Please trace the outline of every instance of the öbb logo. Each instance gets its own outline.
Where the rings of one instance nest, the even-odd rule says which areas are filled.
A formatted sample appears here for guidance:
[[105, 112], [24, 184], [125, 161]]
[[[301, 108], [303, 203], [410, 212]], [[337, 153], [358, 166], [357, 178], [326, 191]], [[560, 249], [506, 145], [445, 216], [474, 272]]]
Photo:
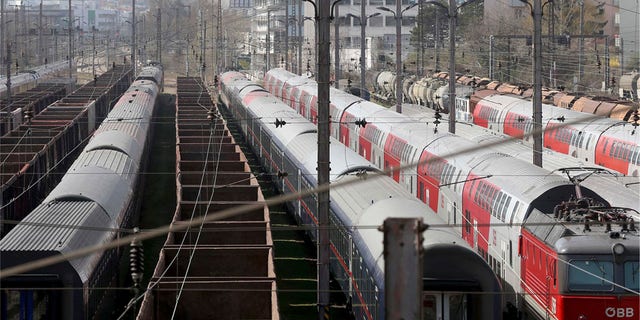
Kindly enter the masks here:
[[634, 315], [634, 309], [632, 308], [619, 308], [609, 307], [605, 309], [605, 313], [606, 317], [611, 318], [615, 317], [620, 318], [632, 318]]

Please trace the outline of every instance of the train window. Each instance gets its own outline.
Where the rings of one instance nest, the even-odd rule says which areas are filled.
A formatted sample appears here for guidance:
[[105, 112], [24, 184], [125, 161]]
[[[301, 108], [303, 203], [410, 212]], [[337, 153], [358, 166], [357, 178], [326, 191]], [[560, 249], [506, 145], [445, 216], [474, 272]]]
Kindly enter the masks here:
[[508, 196], [505, 194], [501, 192], [500, 197], [500, 204], [499, 204], [497, 212], [496, 211], [497, 218], [503, 221], [504, 221], [505, 209], [508, 204]]
[[640, 277], [639, 273], [640, 265], [638, 261], [628, 261], [624, 263], [624, 287], [627, 289], [637, 291], [640, 289]]
[[624, 150], [624, 146], [621, 144], [619, 143], [615, 145], [617, 146], [616, 153], [616, 158], [621, 159], [623, 159]]
[[478, 204], [479, 202], [480, 190], [482, 189], [483, 185], [483, 183], [481, 182], [479, 182], [478, 188], [474, 190], [472, 185], [470, 192], [475, 192], [473, 198], [475, 203]]
[[519, 201], [516, 200], [516, 204], [515, 202], [511, 215], [510, 220], [510, 226], [512, 226], [513, 222], [515, 216], [519, 205]]
[[571, 260], [568, 272], [568, 288], [572, 291], [613, 291], [613, 263], [609, 261], [601, 261], [594, 259], [588, 260]]
[[423, 315], [422, 319], [425, 320], [434, 320], [439, 319], [438, 317], [437, 306], [438, 306], [437, 299], [435, 295], [432, 295], [424, 294], [422, 304], [423, 302]]
[[[456, 177], [456, 180], [454, 181], [460, 181], [460, 177], [462, 173], [462, 171], [458, 171], [458, 173]], [[458, 189], [458, 185], [464, 185], [461, 183], [458, 183], [454, 184], [454, 189], [457, 193], [458, 190], [456, 189]]]
[[[490, 186], [491, 187], [490, 191], [491, 191], [488, 205], [492, 205], [491, 206], [495, 203], [496, 203], [498, 195], [499, 195], [499, 191], [497, 188]], [[497, 215], [497, 212], [496, 213]]]
[[507, 213], [511, 198], [512, 197], [508, 196], [506, 198], [506, 204], [505, 204], [501, 213], [501, 218], [500, 220], [504, 222], [506, 218], [506, 213]]
[[622, 158], [623, 159], [627, 161], [629, 161], [631, 156], [631, 153], [630, 146], [625, 144], [623, 150], [624, 148], [624, 154]]
[[572, 134], [570, 137], [570, 145], [575, 146], [577, 146], [578, 142], [579, 136], [578, 134]]

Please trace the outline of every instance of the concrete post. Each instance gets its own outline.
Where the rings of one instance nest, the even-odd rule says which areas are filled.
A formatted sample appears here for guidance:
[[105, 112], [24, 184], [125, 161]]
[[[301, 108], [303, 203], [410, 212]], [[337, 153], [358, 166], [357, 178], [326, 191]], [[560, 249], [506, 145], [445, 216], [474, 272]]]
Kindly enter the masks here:
[[415, 218], [389, 218], [384, 221], [383, 229], [384, 237], [385, 291], [386, 289], [385, 300], [386, 311], [385, 318], [390, 319], [421, 319], [422, 313], [422, 295], [423, 253], [422, 245], [423, 241], [422, 234], [426, 229], [421, 219]]

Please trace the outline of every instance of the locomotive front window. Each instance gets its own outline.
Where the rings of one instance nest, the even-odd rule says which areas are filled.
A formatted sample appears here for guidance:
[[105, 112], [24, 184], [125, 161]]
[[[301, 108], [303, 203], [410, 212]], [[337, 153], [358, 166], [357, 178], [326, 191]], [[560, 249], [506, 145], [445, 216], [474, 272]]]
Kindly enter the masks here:
[[640, 288], [640, 274], [639, 276], [640, 263], [637, 261], [628, 261], [624, 263], [624, 287], [631, 290], [638, 291]]
[[570, 263], [568, 285], [569, 290], [574, 291], [613, 291], [613, 263], [609, 261], [601, 261], [594, 259], [588, 260], [572, 260]]

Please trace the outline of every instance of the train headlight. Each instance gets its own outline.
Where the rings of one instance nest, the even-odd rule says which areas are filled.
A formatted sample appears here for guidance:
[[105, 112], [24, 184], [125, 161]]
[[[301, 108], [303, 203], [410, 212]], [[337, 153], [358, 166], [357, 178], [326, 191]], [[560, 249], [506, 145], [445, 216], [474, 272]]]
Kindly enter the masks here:
[[615, 255], [621, 255], [625, 252], [625, 248], [623, 244], [619, 243], [617, 243], [612, 246], [612, 250]]

